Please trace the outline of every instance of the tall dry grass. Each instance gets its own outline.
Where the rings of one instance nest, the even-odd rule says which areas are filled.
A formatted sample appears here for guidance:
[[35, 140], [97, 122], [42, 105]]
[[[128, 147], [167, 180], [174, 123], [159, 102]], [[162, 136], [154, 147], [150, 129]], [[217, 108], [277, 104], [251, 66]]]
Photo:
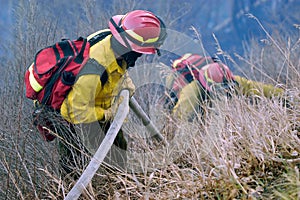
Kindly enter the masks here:
[[[236, 54], [236, 61], [219, 47], [220, 56], [224, 56], [227, 62], [231, 62], [238, 72], [253, 80], [268, 83], [284, 88], [288, 103], [283, 99], [275, 97], [271, 99], [261, 96], [249, 97], [242, 95], [235, 96], [231, 99], [224, 99], [220, 101], [214, 101], [205, 120], [205, 125], [202, 121], [196, 120], [191, 122], [183, 121], [177, 121], [175, 126], [176, 134], [180, 135], [178, 140], [171, 138], [172, 146], [159, 153], [156, 149], [147, 149], [147, 156], [142, 156], [140, 161], [135, 164], [140, 166], [139, 174], [132, 170], [112, 176], [116, 185], [112, 185], [111, 198], [132, 199], [268, 199], [300, 199], [299, 180], [299, 168], [300, 164], [299, 149], [300, 136], [299, 129], [300, 122], [299, 103], [300, 94], [299, 87], [299, 39], [297, 27], [291, 35], [269, 34], [254, 16], [249, 16], [259, 23], [261, 27], [266, 33], [266, 39], [270, 44], [260, 44], [253, 40], [244, 56]], [[158, 117], [157, 123], [165, 123], [168, 118], [168, 114], [158, 114], [163, 110], [154, 103], [152, 109], [156, 109]], [[144, 131], [133, 126], [127, 129], [131, 134], [135, 132], [139, 133]], [[147, 98], [151, 91], [143, 89], [146, 94], [143, 98]], [[151, 95], [151, 102], [156, 102]]]
[[[138, 152], [134, 145], [129, 154], [136, 164], [125, 171], [115, 170], [105, 167], [97, 173], [92, 182], [84, 192], [80, 199], [300, 199], [299, 169], [300, 165], [299, 112], [300, 93], [299, 86], [299, 38], [297, 34], [284, 35], [280, 34], [274, 35], [267, 34], [266, 40], [263, 47], [254, 41], [249, 45], [248, 51], [244, 56], [236, 54], [236, 58], [231, 58], [219, 48], [221, 55], [246, 77], [284, 87], [289, 94], [290, 107], [285, 107], [282, 102], [277, 99], [272, 100], [260, 97], [256, 105], [245, 96], [236, 96], [229, 100], [216, 101], [206, 117], [206, 124], [199, 120], [189, 121], [177, 121], [175, 135], [171, 133], [170, 140], [171, 144], [170, 148], [149, 148], [138, 135], [146, 130], [137, 119], [134, 124], [127, 120], [126, 131], [141, 147]], [[32, 111], [31, 102], [24, 98], [23, 81], [24, 67], [30, 64], [32, 57], [37, 49], [58, 39], [65, 34], [58, 31], [56, 22], [48, 22], [41, 26], [31, 26], [27, 36], [22, 35], [24, 26], [27, 27], [27, 22], [38, 18], [35, 3], [30, 4], [30, 9], [23, 5], [24, 1], [20, 1], [17, 12], [20, 16], [17, 27], [20, 28], [14, 45], [18, 45], [18, 51], [14, 51], [16, 59], [8, 61], [5, 65], [12, 70], [6, 70], [2, 74], [5, 86], [1, 87], [0, 132], [0, 147], [1, 151], [0, 168], [0, 173], [2, 180], [0, 184], [0, 199], [62, 199], [70, 191], [76, 180], [61, 176], [58, 172], [56, 142], [50, 143], [45, 143], [32, 127], [30, 115]], [[150, 111], [158, 126], [162, 128], [166, 121], [170, 119], [169, 114], [154, 104]], [[91, 17], [87, 21], [95, 24], [99, 22]], [[49, 34], [50, 30], [55, 31], [57, 35]], [[299, 31], [299, 26], [295, 26], [295, 32]], [[38, 31], [42, 35], [34, 35]], [[15, 49], [12, 45], [8, 50]], [[129, 117], [134, 117], [132, 112]]]

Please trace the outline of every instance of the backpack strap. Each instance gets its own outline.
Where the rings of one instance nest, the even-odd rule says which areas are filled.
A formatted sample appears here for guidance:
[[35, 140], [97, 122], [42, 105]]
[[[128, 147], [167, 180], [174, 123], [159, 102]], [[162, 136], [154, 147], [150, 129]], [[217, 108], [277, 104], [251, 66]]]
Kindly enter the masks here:
[[105, 32], [101, 32], [98, 34], [89, 39], [88, 42], [90, 43], [90, 47], [91, 47], [97, 43], [102, 40], [107, 36], [111, 34], [111, 31], [103, 31]]
[[[78, 54], [78, 55], [75, 59], [74, 61], [77, 63], [82, 63], [84, 59], [84, 52], [86, 47], [87, 41], [87, 39], [80, 37], [79, 37], [77, 41], [83, 41], [83, 44], [81, 49]], [[77, 46], [73, 45], [75, 49], [77, 48], [75, 47]]]
[[96, 74], [100, 76], [100, 80], [102, 85], [103, 85], [107, 82], [108, 78], [108, 74], [105, 68], [105, 67], [98, 63], [95, 59], [91, 58], [89, 58], [85, 65], [82, 68], [79, 72], [76, 78], [76, 82], [80, 76], [90, 74]]

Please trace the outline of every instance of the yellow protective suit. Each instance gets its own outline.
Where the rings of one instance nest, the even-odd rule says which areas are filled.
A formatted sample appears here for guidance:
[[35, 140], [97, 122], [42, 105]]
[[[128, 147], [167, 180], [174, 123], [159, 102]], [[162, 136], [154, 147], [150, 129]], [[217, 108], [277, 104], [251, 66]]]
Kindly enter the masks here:
[[[201, 84], [199, 82], [195, 80], [183, 87], [179, 93], [179, 97], [178, 101], [173, 109], [173, 113], [177, 115], [175, 116], [181, 117], [188, 116], [189, 114], [197, 109], [198, 105], [202, 103], [200, 98], [201, 92], [201, 88], [199, 84]], [[274, 96], [278, 96], [283, 95], [284, 91], [282, 88], [278, 88], [272, 85], [254, 81], [246, 79], [246, 78], [238, 76], [234, 76], [235, 80], [237, 81], [239, 86], [236, 89], [238, 93], [243, 95], [250, 96], [255, 95], [260, 96], [264, 96], [268, 98], [270, 98]], [[167, 81], [170, 82], [170, 79]]]
[[[110, 40], [113, 35], [109, 35], [91, 47], [89, 56], [94, 59], [105, 68], [108, 74], [108, 81], [102, 86], [99, 75], [93, 74], [82, 75], [77, 80], [62, 104], [60, 112], [64, 119], [74, 124], [95, 122], [96, 121], [103, 120], [107, 109], [111, 107], [112, 102], [122, 88], [126, 88], [130, 90], [131, 96], [135, 88], [131, 80], [128, 76], [126, 70], [127, 65], [124, 60], [121, 67], [117, 64], [116, 58], [112, 49]], [[87, 37], [89, 39], [99, 32], [99, 31]], [[101, 30], [104, 31], [108, 30]]]

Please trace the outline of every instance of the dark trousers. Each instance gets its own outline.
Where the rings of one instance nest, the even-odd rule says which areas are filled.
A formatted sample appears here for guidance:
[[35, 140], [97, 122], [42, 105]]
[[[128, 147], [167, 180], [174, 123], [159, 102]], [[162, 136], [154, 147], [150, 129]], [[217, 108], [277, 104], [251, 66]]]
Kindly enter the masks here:
[[[112, 122], [97, 122], [89, 124], [74, 125], [64, 120], [58, 112], [54, 111], [47, 106], [35, 105], [35, 109], [32, 116], [33, 118], [33, 123], [44, 139], [49, 142], [57, 138], [59, 144], [58, 146], [60, 171], [62, 175], [71, 174], [79, 174], [83, 171], [93, 155], [100, 145]], [[118, 133], [110, 150], [104, 161], [109, 164], [119, 167], [124, 168], [126, 164], [126, 158], [127, 142], [121, 129]]]
[[[102, 123], [103, 122], [96, 123], [77, 125], [75, 126], [71, 124], [64, 125], [59, 132], [60, 136], [59, 143], [59, 154], [60, 156], [59, 163], [63, 174], [81, 174], [89, 162], [91, 158], [100, 145], [108, 130], [110, 126], [110, 122]], [[126, 164], [126, 158], [127, 142], [125, 138], [122, 130], [120, 130], [117, 135], [111, 148], [106, 157], [104, 161], [106, 163], [110, 166], [117, 167], [123, 169]]]

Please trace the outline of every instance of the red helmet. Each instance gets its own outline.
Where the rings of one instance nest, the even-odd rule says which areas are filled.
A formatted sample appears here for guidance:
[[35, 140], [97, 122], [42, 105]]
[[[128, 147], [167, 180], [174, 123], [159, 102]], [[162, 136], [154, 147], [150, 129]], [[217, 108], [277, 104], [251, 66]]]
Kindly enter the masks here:
[[226, 65], [219, 62], [216, 62], [205, 65], [204, 67], [202, 67], [199, 73], [199, 78], [198, 78], [202, 86], [208, 91], [213, 91], [212, 86], [218, 86], [222, 87], [227, 86], [228, 83], [231, 82], [235, 83], [233, 74], [230, 70]]
[[125, 15], [116, 15], [111, 18], [109, 23], [109, 27], [112, 33], [116, 40], [124, 46], [133, 51], [145, 54], [154, 54], [163, 43], [166, 37], [166, 33], [165, 26], [162, 20], [149, 11], [141, 10], [137, 10], [130, 12]]

